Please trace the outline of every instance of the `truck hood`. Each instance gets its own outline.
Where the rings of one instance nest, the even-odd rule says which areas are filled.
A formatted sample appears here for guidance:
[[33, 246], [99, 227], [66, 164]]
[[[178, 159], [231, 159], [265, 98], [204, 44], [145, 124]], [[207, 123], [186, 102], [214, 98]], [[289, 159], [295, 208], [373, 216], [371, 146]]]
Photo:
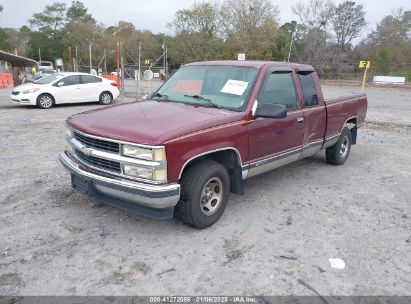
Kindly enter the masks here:
[[74, 115], [67, 119], [67, 124], [73, 128], [88, 134], [119, 140], [136, 143], [151, 145], [160, 145], [174, 138], [211, 127], [239, 120], [244, 116], [244, 113], [214, 108], [179, 103], [163, 102], [151, 100], [148, 101], [131, 103], [113, 106], [101, 109], [93, 110]]

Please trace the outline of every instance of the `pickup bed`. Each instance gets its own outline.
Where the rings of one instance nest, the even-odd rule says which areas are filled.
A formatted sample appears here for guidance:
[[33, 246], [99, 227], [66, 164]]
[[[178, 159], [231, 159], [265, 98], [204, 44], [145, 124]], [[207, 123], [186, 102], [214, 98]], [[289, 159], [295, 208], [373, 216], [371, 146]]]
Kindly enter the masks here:
[[328, 100], [324, 99], [317, 75], [313, 67], [307, 65], [256, 61], [215, 61], [188, 64], [182, 67], [146, 101], [117, 105], [107, 108], [89, 111], [69, 117], [66, 122], [67, 150], [58, 155], [60, 160], [71, 176], [72, 187], [107, 204], [150, 217], [163, 219], [175, 217], [197, 228], [204, 228], [213, 224], [220, 218], [227, 204], [230, 192], [243, 195], [243, 184], [244, 180], [325, 150], [326, 160], [332, 165], [341, 165], [347, 160], [351, 147], [357, 140], [357, 130], [364, 122], [367, 109], [367, 100], [364, 94], [354, 95]]

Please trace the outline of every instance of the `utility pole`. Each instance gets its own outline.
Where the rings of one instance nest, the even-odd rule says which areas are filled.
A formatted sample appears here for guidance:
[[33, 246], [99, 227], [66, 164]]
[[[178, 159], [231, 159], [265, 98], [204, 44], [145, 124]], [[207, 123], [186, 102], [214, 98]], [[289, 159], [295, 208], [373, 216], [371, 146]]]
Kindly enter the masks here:
[[166, 65], [165, 70], [165, 74], [166, 74], [165, 76], [167, 80], [168, 72], [168, 48], [166, 44], [165, 51]]
[[69, 67], [68, 65], [69, 71], [74, 71], [74, 69], [72, 67], [73, 60], [72, 59], [72, 53], [71, 46], [68, 47]]
[[290, 47], [289, 49], [288, 58], [288, 62], [290, 62], [291, 53], [293, 44], [294, 36], [294, 30], [291, 35]]
[[121, 88], [121, 92], [123, 96], [124, 94], [124, 77], [125, 79], [124, 74], [124, 59], [122, 55], [121, 57], [121, 78], [123, 82]]
[[106, 58], [106, 50], [104, 50], [104, 74], [107, 75], [107, 71]]
[[117, 43], [117, 56], [116, 60], [117, 62], [116, 61], [117, 68], [116, 72], [117, 76], [117, 85], [120, 89], [120, 76], [119, 72], [120, 68], [120, 45], [121, 44]]
[[[78, 72], [78, 48], [76, 45], [75, 50], [75, 66], [74, 71], [77, 72]], [[74, 61], [73, 62], [74, 64]]]
[[39, 55], [39, 62], [41, 62], [41, 50], [39, 47], [38, 51]]
[[163, 51], [163, 62], [164, 74], [165, 79], [166, 77], [166, 47], [165, 40], [163, 37], [163, 43], [162, 47]]
[[91, 58], [92, 54], [92, 48], [90, 40], [89, 43], [89, 54], [90, 70], [90, 75], [92, 71], [92, 56]]
[[140, 85], [141, 69], [141, 55], [142, 43], [143, 42], [139, 41], [139, 45], [138, 60], [138, 73], [137, 84], [137, 88], [140, 94]]

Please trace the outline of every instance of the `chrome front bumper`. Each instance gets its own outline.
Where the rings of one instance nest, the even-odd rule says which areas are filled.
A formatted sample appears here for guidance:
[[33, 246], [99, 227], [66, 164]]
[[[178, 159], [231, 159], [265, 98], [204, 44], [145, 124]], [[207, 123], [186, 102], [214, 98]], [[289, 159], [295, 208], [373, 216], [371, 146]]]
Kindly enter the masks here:
[[180, 184], [152, 185], [131, 181], [112, 176], [106, 176], [97, 174], [91, 170], [87, 170], [86, 166], [69, 157], [66, 152], [62, 152], [59, 156], [60, 161], [64, 167], [71, 175], [72, 187], [81, 192], [104, 202], [109, 205], [150, 217], [157, 218], [170, 218], [173, 216], [174, 206], [178, 203], [180, 196]]

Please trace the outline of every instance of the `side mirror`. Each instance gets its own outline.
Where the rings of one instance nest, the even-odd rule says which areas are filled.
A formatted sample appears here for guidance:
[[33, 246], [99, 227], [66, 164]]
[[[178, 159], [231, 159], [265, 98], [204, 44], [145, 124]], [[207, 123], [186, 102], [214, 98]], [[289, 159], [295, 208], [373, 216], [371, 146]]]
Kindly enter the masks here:
[[64, 85], [64, 82], [60, 81], [62, 82], [58, 82], [57, 85], [59, 87], [60, 87]]
[[257, 108], [254, 116], [256, 117], [269, 118], [283, 118], [287, 117], [287, 110], [285, 106], [284, 105], [276, 104], [259, 104]]

